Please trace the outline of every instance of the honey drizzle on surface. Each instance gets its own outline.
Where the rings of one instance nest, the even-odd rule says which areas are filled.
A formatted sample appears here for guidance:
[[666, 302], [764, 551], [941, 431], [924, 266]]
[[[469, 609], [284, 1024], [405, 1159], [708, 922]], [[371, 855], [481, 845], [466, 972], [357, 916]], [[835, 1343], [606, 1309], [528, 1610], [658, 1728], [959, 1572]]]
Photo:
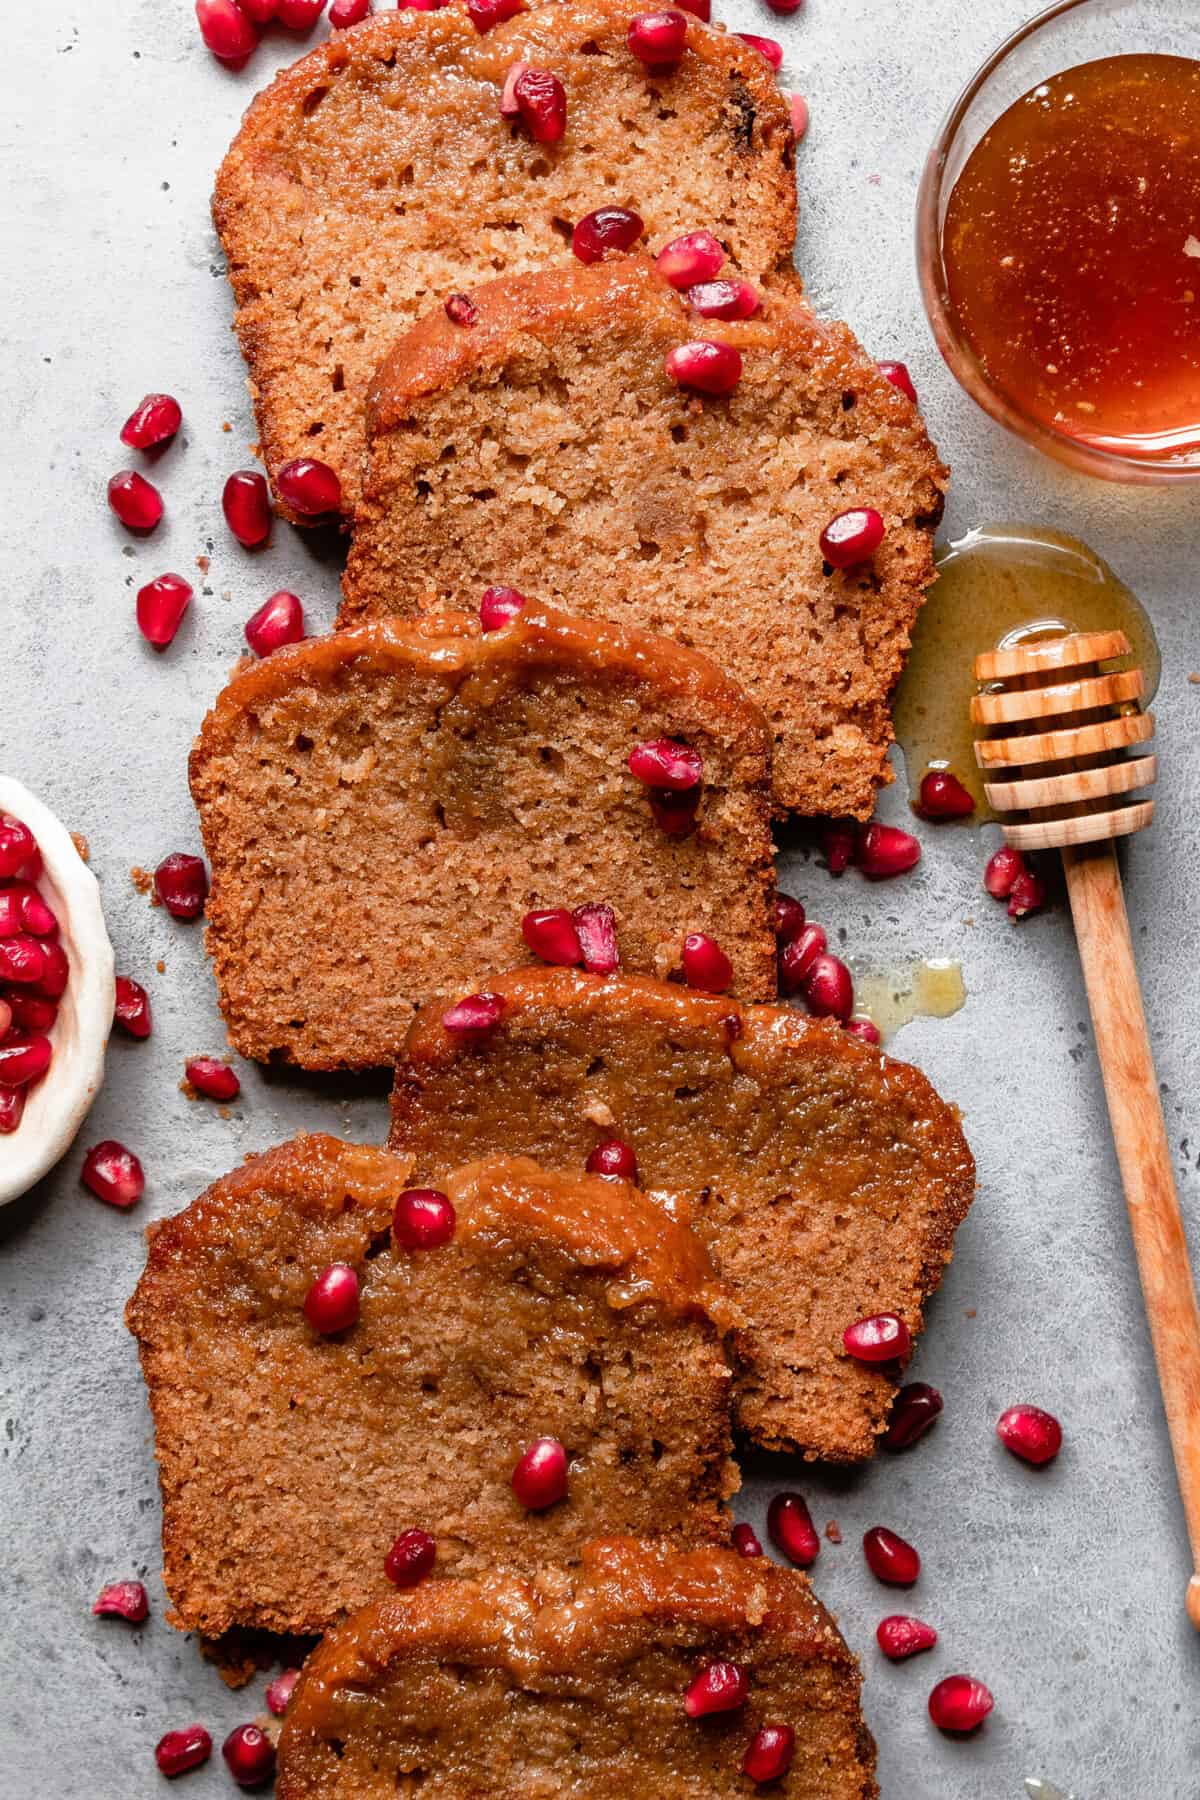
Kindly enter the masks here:
[[855, 1015], [869, 1017], [879, 1031], [885, 1043], [906, 1024], [919, 1017], [942, 1018], [953, 1016], [965, 1003], [967, 995], [961, 964], [951, 959], [935, 957], [900, 965], [887, 971], [854, 968]]

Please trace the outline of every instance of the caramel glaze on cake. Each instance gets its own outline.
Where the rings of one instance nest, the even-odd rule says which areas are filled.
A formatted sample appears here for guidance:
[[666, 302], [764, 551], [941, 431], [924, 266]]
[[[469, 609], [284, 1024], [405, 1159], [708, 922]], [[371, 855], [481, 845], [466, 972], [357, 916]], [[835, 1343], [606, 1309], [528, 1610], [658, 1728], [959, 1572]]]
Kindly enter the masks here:
[[[419, 1526], [437, 1539], [439, 1574], [573, 1560], [585, 1540], [613, 1529], [696, 1542], [725, 1539], [737, 1475], [729, 1459], [729, 1370], [722, 1347], [732, 1308], [697, 1237], [625, 1183], [544, 1173], [527, 1161], [500, 1159], [458, 1171], [442, 1183], [458, 1214], [452, 1243], [422, 1252], [400, 1249], [389, 1236], [394, 1202], [408, 1182], [409, 1160], [320, 1136], [303, 1136], [248, 1161], [176, 1216], [150, 1228], [149, 1262], [127, 1310], [150, 1395], [163, 1498], [164, 1574], [176, 1624], [214, 1638], [234, 1625], [308, 1634], [388, 1590], [383, 1559], [401, 1531]], [[510, 1473], [530, 1441], [557, 1436], [570, 1456], [569, 1496], [546, 1512], [526, 1513], [511, 1492]], [[338, 1336], [320, 1337], [302, 1311], [315, 1276], [335, 1261], [355, 1268], [362, 1293], [359, 1322]]]
[[[876, 1800], [875, 1747], [860, 1713], [861, 1672], [834, 1624], [800, 1572], [718, 1550], [673, 1551], [618, 1537], [586, 1546], [581, 1571], [547, 1568], [528, 1581], [500, 1572], [426, 1586], [368, 1608], [335, 1631], [309, 1660], [293, 1696], [280, 1741], [278, 1800], [384, 1800], [418, 1792], [428, 1800], [564, 1800], [570, 1795], [595, 1800], [715, 1800], [754, 1791], [739, 1769], [749, 1738], [763, 1723], [789, 1724], [797, 1738], [790, 1771], [765, 1791], [788, 1800]], [[707, 1662], [734, 1660], [749, 1676], [749, 1696], [744, 1708], [694, 1721], [685, 1716], [682, 1694]]]
[[896, 1391], [893, 1369], [856, 1363], [843, 1351], [842, 1330], [861, 1316], [896, 1311], [917, 1334], [925, 1300], [938, 1284], [974, 1192], [974, 1165], [957, 1116], [917, 1070], [789, 1008], [741, 1005], [648, 980], [543, 969], [515, 972], [490, 984], [507, 1002], [495, 1032], [470, 1044], [452, 1041], [432, 1018], [416, 1023], [395, 1079], [391, 1147], [412, 1157], [422, 1182], [464, 1157], [497, 1151], [534, 1156], [547, 1167], [579, 1168], [598, 1141], [619, 1137], [637, 1152], [641, 1184], [654, 1198], [684, 1197], [747, 1321], [735, 1334], [737, 1423], [761, 1446], [846, 1463], [870, 1457]]

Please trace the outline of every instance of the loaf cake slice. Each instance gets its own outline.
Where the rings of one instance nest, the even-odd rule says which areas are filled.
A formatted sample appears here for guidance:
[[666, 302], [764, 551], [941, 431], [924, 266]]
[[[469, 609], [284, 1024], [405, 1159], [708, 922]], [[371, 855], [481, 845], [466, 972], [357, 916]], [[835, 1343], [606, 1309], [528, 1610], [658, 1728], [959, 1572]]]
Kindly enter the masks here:
[[745, 1317], [734, 1343], [736, 1421], [754, 1442], [840, 1463], [868, 1458], [888, 1417], [895, 1386], [893, 1367], [856, 1363], [843, 1350], [842, 1331], [861, 1317], [896, 1312], [917, 1335], [924, 1305], [952, 1255], [954, 1235], [974, 1195], [974, 1165], [956, 1114], [917, 1070], [792, 1009], [742, 1005], [643, 979], [590, 977], [565, 970], [529, 970], [493, 982], [506, 1008], [496, 1032], [472, 1044], [451, 1039], [432, 1021], [417, 1021], [395, 1078], [391, 1148], [414, 1159], [417, 1179], [432, 1180], [464, 1156], [504, 1151], [533, 1156], [548, 1167], [579, 1168], [597, 1144], [615, 1137], [634, 1148], [643, 1187], [656, 1198], [684, 1197]]
[[[524, 11], [480, 35], [465, 9], [387, 11], [332, 39], [285, 71], [254, 101], [219, 173], [213, 205], [237, 305], [236, 325], [249, 368], [263, 450], [271, 474], [293, 457], [317, 457], [335, 469], [348, 513], [359, 491], [365, 388], [385, 349], [423, 310], [498, 274], [571, 261], [571, 228], [593, 209], [616, 205], [636, 211], [654, 252], [682, 233], [705, 227], [724, 241], [733, 265], [753, 276], [794, 280], [795, 188], [789, 109], [764, 58], [734, 37], [689, 18], [686, 50], [675, 68], [648, 72], [625, 42], [637, 0], [587, 0]], [[499, 111], [507, 75], [521, 61], [556, 75], [566, 91], [566, 131], [558, 142], [538, 142]]]
[[[530, 606], [504, 629], [485, 634], [465, 615], [414, 622], [394, 620], [287, 647], [235, 677], [209, 713], [191, 758], [191, 783], [212, 868], [207, 937], [231, 1040], [242, 1054], [317, 1069], [393, 1063], [417, 1005], [441, 997], [435, 1011], [486, 986], [488, 972], [528, 958], [521, 921], [529, 910], [611, 906], [623, 966], [666, 975], [679, 968], [683, 937], [694, 930], [716, 937], [731, 960], [735, 990], [756, 998], [775, 992], [767, 732], [755, 708], [705, 659], [671, 642], [591, 621], [574, 621]], [[627, 766], [632, 749], [664, 737], [685, 743], [702, 759], [694, 827], [680, 835], [663, 830], [652, 796]]]
[[[555, 1800], [576, 1795], [591, 1800], [715, 1800], [756, 1791], [741, 1769], [751, 1740], [764, 1725], [785, 1726], [795, 1735], [789, 1769], [766, 1790], [794, 1800], [875, 1800], [875, 1746], [861, 1715], [859, 1666], [802, 1573], [721, 1550], [678, 1551], [620, 1538], [587, 1545], [580, 1570], [546, 1568], [530, 1580], [502, 1572], [430, 1585], [369, 1607], [332, 1633], [308, 1661], [291, 1701], [279, 1745], [278, 1800], [385, 1800], [419, 1791], [426, 1800]], [[689, 1718], [683, 1696], [707, 1664], [732, 1661], [746, 1678], [748, 1698], [735, 1710]]]
[[[915, 408], [878, 370], [844, 326], [819, 322], [802, 299], [783, 290], [767, 296], [759, 316], [738, 324], [698, 317], [642, 257], [491, 282], [474, 294], [479, 319], [467, 332], [432, 313], [397, 344], [380, 370], [369, 400], [370, 467], [345, 578], [341, 623], [443, 604], [445, 596], [503, 582], [560, 606], [675, 636], [709, 655], [759, 703], [772, 728], [776, 804], [805, 813], [869, 816], [892, 738], [889, 701], [933, 567], [932, 542], [946, 476]], [[694, 339], [733, 345], [743, 361], [740, 381], [724, 398], [703, 398], [671, 380], [663, 364], [671, 350]], [[822, 558], [821, 533], [843, 511], [871, 507], [881, 513], [887, 532], [875, 553], [856, 567], [835, 570]]]
[[[434, 1248], [408, 1249], [392, 1214], [408, 1182], [409, 1160], [321, 1136], [303, 1136], [247, 1161], [178, 1215], [150, 1228], [148, 1264], [127, 1310], [150, 1396], [163, 1499], [164, 1576], [177, 1624], [215, 1638], [234, 1625], [309, 1634], [388, 1590], [384, 1559], [402, 1531], [419, 1528], [436, 1538], [438, 1573], [573, 1560], [585, 1540], [612, 1528], [701, 1542], [727, 1536], [726, 1496], [738, 1486], [729, 1451], [729, 1372], [722, 1341], [730, 1306], [700, 1240], [631, 1187], [599, 1178], [545, 1174], [525, 1160], [499, 1159], [455, 1172], [441, 1185], [456, 1213], [454, 1237]], [[526, 1511], [513, 1494], [511, 1473], [529, 1445], [542, 1437], [559, 1439], [569, 1458], [568, 1496], [543, 1512]], [[359, 1318], [334, 1336], [313, 1329], [304, 1306], [314, 1280], [332, 1264], [349, 1265], [359, 1280]]]

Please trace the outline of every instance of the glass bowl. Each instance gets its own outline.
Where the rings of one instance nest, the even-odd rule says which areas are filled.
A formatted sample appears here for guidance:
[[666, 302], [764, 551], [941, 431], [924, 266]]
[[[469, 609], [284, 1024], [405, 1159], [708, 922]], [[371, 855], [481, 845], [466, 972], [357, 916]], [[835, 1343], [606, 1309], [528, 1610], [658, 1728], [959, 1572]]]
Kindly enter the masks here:
[[938, 348], [960, 384], [987, 413], [1026, 442], [1078, 470], [1114, 481], [1153, 483], [1200, 479], [1200, 455], [1193, 451], [1154, 459], [1080, 441], [1023, 409], [1018, 400], [993, 385], [969, 343], [951, 301], [942, 250], [944, 219], [955, 182], [981, 137], [1009, 107], [1039, 83], [1093, 59], [1128, 53], [1167, 54], [1194, 59], [1200, 56], [1200, 0], [1058, 0], [1011, 35], [983, 65], [958, 97], [927, 159], [919, 191], [917, 217], [917, 259], [923, 301]]

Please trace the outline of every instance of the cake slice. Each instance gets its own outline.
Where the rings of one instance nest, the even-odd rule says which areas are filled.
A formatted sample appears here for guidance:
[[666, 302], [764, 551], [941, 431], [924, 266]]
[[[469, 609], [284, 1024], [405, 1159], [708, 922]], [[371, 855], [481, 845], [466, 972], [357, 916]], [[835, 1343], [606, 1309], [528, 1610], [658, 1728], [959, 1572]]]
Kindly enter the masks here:
[[[320, 1069], [393, 1063], [417, 1006], [436, 999], [439, 1020], [451, 1002], [486, 987], [487, 972], [528, 958], [521, 922], [529, 910], [611, 907], [622, 965], [667, 976], [679, 968], [686, 933], [713, 935], [732, 962], [734, 989], [749, 996], [771, 995], [775, 978], [767, 732], [754, 707], [708, 661], [668, 641], [591, 621], [574, 621], [530, 606], [505, 628], [485, 634], [463, 615], [415, 622], [393, 620], [287, 647], [235, 677], [206, 718], [191, 760], [191, 784], [212, 869], [207, 938], [231, 1040], [242, 1054]], [[664, 738], [686, 745], [702, 766], [682, 833], [663, 827], [664, 810], [628, 766], [634, 748]]]
[[[567, 1795], [596, 1800], [713, 1800], [757, 1791], [741, 1770], [751, 1742], [764, 1726], [785, 1727], [794, 1737], [786, 1773], [766, 1790], [794, 1800], [875, 1800], [875, 1746], [861, 1715], [859, 1666], [801, 1572], [719, 1550], [677, 1551], [617, 1537], [587, 1545], [580, 1571], [546, 1568], [530, 1580], [502, 1572], [426, 1586], [370, 1607], [338, 1628], [310, 1658], [293, 1695], [279, 1744], [278, 1800], [383, 1800], [418, 1792], [428, 1800], [564, 1800]], [[735, 1709], [691, 1718], [683, 1697], [709, 1664], [732, 1662], [746, 1679], [747, 1699]]]
[[853, 1361], [842, 1346], [844, 1328], [863, 1317], [896, 1312], [916, 1336], [973, 1195], [975, 1169], [955, 1109], [942, 1101], [919, 1071], [792, 1009], [739, 1004], [642, 979], [529, 970], [492, 982], [506, 1007], [495, 1033], [470, 1044], [450, 1037], [432, 1020], [417, 1021], [395, 1079], [391, 1147], [414, 1158], [415, 1179], [434, 1180], [455, 1161], [496, 1151], [533, 1156], [549, 1167], [580, 1168], [597, 1143], [616, 1138], [635, 1151], [641, 1185], [657, 1199], [685, 1198], [745, 1318], [735, 1336], [736, 1422], [759, 1445], [847, 1463], [870, 1457], [895, 1395], [895, 1368]]
[[[390, 1589], [384, 1561], [401, 1532], [421, 1529], [436, 1539], [439, 1574], [573, 1560], [585, 1540], [608, 1528], [703, 1542], [728, 1534], [726, 1498], [738, 1485], [729, 1452], [729, 1371], [721, 1343], [730, 1305], [698, 1238], [625, 1183], [542, 1172], [526, 1160], [500, 1159], [457, 1171], [441, 1184], [455, 1215], [451, 1239], [414, 1250], [409, 1201], [392, 1217], [408, 1182], [410, 1161], [322, 1136], [303, 1136], [247, 1161], [178, 1215], [150, 1228], [149, 1261], [127, 1310], [149, 1392], [163, 1499], [164, 1576], [177, 1624], [215, 1638], [233, 1626], [309, 1634]], [[510, 1478], [529, 1445], [556, 1438], [569, 1458], [567, 1497], [539, 1512], [518, 1503]], [[313, 1283], [330, 1265], [347, 1265], [358, 1277], [358, 1318], [339, 1331], [310, 1324], [306, 1305]]]
[[[479, 320], [468, 332], [431, 313], [395, 346], [379, 372], [369, 402], [370, 471], [345, 577], [341, 623], [443, 604], [445, 596], [503, 582], [559, 606], [676, 637], [707, 654], [759, 704], [772, 727], [774, 795], [778, 806], [809, 814], [869, 816], [892, 738], [889, 701], [933, 567], [932, 542], [946, 476], [916, 410], [840, 325], [822, 324], [793, 293], [770, 293], [757, 317], [737, 324], [697, 316], [642, 257], [491, 282], [475, 294]], [[743, 370], [731, 394], [706, 398], [676, 383], [663, 366], [672, 350], [696, 339], [735, 347]], [[833, 568], [824, 559], [820, 535], [835, 516], [861, 507], [878, 509], [886, 529], [881, 545], [855, 568]]]
[[[294, 457], [318, 457], [337, 473], [347, 513], [358, 495], [363, 444], [363, 400], [370, 377], [388, 346], [422, 311], [503, 272], [572, 261], [571, 229], [586, 213], [610, 205], [635, 210], [654, 251], [680, 234], [707, 227], [724, 241], [733, 265], [753, 276], [794, 281], [795, 188], [789, 109], [764, 58], [734, 36], [688, 18], [686, 51], [673, 68], [648, 71], [626, 44], [637, 0], [588, 0], [533, 8], [481, 33], [463, 7], [383, 12], [316, 49], [282, 74], [254, 101], [218, 175], [213, 208], [237, 305], [236, 327], [249, 368], [264, 456], [271, 474]], [[536, 142], [525, 125], [500, 114], [506, 79], [519, 62], [555, 75], [565, 90], [566, 130], [557, 142]]]

